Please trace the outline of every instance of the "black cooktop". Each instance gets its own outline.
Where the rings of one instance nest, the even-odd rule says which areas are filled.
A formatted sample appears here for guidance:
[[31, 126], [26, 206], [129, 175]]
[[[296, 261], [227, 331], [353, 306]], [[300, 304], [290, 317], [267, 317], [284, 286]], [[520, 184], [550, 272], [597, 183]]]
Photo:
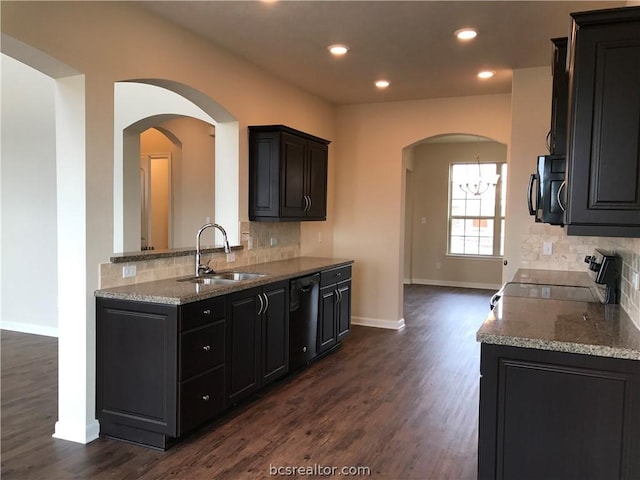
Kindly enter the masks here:
[[601, 301], [594, 293], [592, 289], [588, 287], [538, 284], [509, 282], [505, 284], [501, 292], [501, 296], [520, 297], [560, 300], [587, 302], [599, 302]]

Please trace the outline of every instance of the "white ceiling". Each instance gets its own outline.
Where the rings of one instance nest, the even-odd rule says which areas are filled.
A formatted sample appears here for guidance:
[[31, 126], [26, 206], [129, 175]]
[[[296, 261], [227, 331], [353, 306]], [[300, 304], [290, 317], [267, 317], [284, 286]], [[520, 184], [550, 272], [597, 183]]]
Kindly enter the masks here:
[[[142, 7], [204, 37], [281, 78], [334, 104], [349, 104], [487, 94], [511, 92], [511, 71], [516, 69], [549, 65], [551, 57], [551, 38], [569, 35], [570, 12], [625, 6], [623, 1], [319, 1], [141, 1]], [[461, 44], [452, 33], [462, 26], [474, 26], [481, 32], [473, 42]], [[346, 57], [337, 59], [330, 56], [326, 47], [334, 43], [345, 43], [351, 48]], [[372, 83], [382, 76], [392, 83], [386, 91], [378, 91]], [[495, 70], [496, 74], [493, 79], [481, 81], [475, 75], [481, 69]]]

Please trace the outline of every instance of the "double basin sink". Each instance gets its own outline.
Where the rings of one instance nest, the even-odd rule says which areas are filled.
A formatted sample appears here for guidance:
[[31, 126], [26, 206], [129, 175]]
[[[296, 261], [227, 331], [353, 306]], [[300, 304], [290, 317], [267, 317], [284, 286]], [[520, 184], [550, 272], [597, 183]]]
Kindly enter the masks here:
[[184, 278], [177, 280], [180, 282], [187, 282], [208, 285], [226, 285], [248, 280], [252, 280], [264, 277], [267, 274], [246, 272], [237, 272], [229, 271], [231, 272], [226, 272], [207, 274], [202, 274], [201, 276]]

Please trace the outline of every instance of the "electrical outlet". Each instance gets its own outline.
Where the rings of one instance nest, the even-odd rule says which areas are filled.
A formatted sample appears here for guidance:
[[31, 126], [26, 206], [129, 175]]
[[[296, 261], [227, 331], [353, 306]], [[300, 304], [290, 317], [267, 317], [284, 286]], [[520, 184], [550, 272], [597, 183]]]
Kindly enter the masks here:
[[236, 259], [235, 254], [234, 252], [231, 252], [226, 255], [226, 262], [229, 263], [235, 262]]
[[553, 246], [552, 242], [548, 241], [544, 241], [546, 242], [543, 242], [543, 250], [542, 254], [545, 255], [552, 255], [553, 250]]
[[270, 246], [273, 247], [273, 246], [277, 246], [278, 242], [278, 238], [276, 237], [271, 237], [270, 240]]
[[421, 217], [421, 224], [424, 224], [422, 225], [426, 224], [426, 217]]
[[440, 261], [436, 261], [435, 264], [435, 266], [436, 270], [440, 270], [442, 266]]
[[136, 265], [125, 265], [127, 266], [123, 266], [122, 275], [123, 278], [128, 278], [135, 277], [136, 275]]
[[252, 250], [254, 248], [253, 237], [251, 236], [249, 236], [247, 240], [247, 248], [248, 250]]
[[323, 236], [321, 231], [319, 232], [318, 233], [318, 242], [321, 243], [322, 243], [323, 239]]

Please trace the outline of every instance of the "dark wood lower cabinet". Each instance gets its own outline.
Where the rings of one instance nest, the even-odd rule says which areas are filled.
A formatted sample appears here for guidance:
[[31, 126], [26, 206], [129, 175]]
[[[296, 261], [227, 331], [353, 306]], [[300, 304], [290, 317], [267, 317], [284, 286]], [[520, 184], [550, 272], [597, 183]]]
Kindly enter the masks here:
[[351, 304], [351, 266], [328, 270], [321, 273], [320, 288], [318, 335], [317, 349], [318, 353], [326, 352], [338, 344], [350, 332]]
[[262, 315], [262, 365], [261, 382], [264, 386], [289, 372], [289, 295], [288, 282], [282, 282], [264, 289], [264, 297], [266, 301], [266, 310]]
[[261, 320], [258, 311], [260, 288], [254, 288], [228, 295], [228, 311], [229, 311], [227, 344], [229, 345], [227, 360], [229, 372], [227, 380], [227, 397], [230, 405], [248, 396], [258, 389], [260, 382], [260, 354]]
[[[160, 449], [167, 449], [181, 437], [204, 425], [257, 390], [289, 373], [289, 279], [179, 306], [103, 298], [96, 298], [96, 416], [100, 423], [100, 435]], [[331, 300], [324, 310], [333, 348], [350, 330], [350, 267], [328, 270], [325, 280], [331, 283]]]
[[479, 457], [478, 479], [563, 479], [640, 479], [640, 406], [640, 362], [635, 361], [495, 345], [482, 344], [480, 392]]

